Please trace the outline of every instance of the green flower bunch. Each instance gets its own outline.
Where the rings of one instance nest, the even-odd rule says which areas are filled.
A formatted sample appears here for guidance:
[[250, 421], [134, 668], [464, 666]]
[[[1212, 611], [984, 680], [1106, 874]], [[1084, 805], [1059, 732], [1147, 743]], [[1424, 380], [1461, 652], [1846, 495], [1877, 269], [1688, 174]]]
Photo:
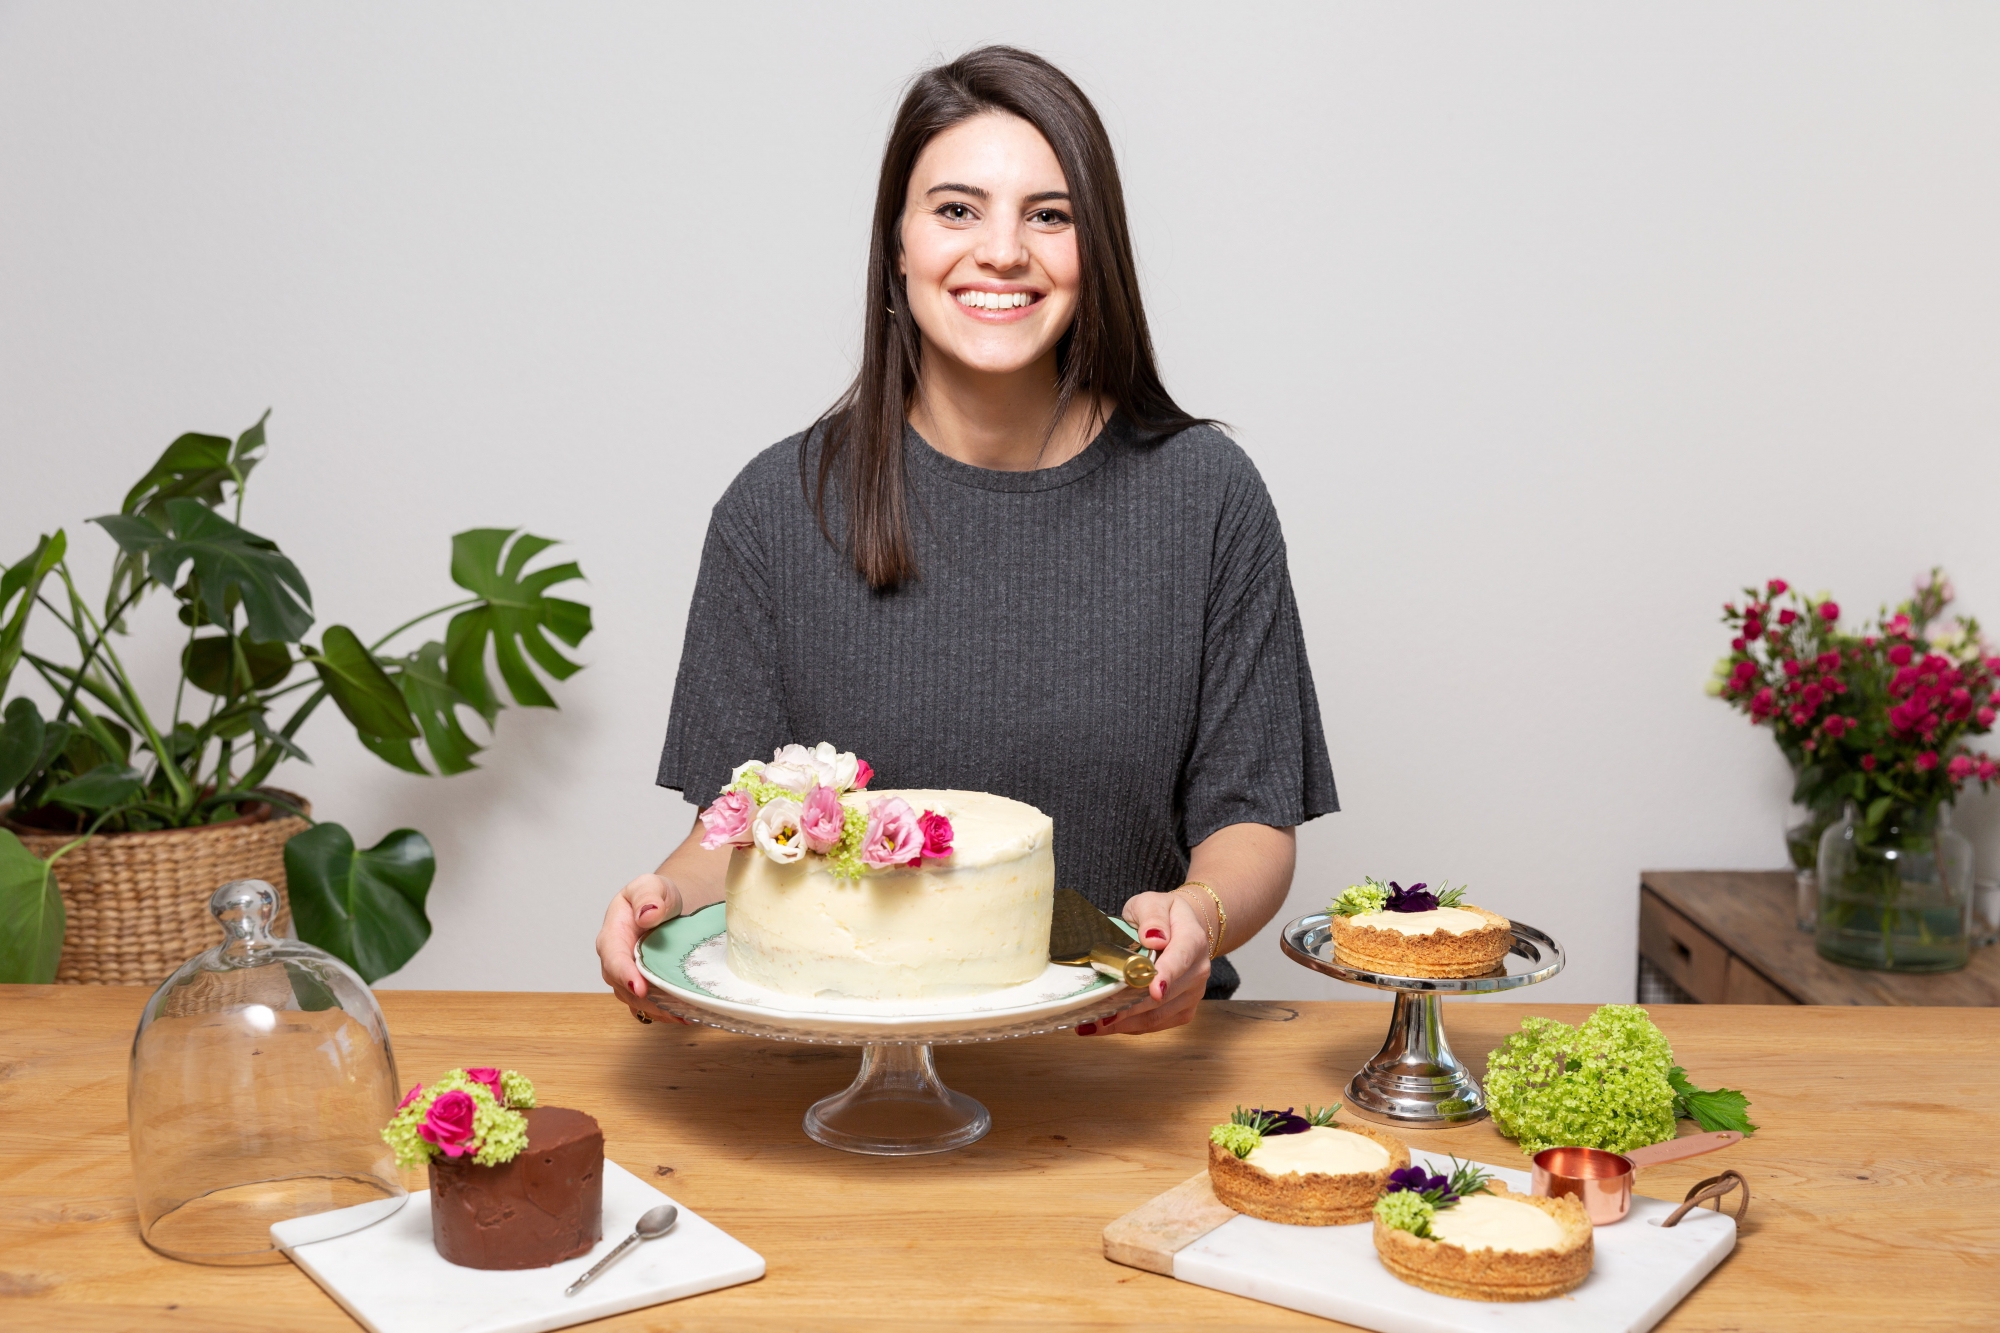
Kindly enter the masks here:
[[406, 1094], [381, 1137], [392, 1149], [399, 1164], [409, 1168], [424, 1167], [441, 1156], [456, 1158], [469, 1155], [477, 1165], [496, 1166], [512, 1160], [527, 1146], [527, 1120], [521, 1111], [536, 1106], [533, 1083], [516, 1072], [483, 1067], [452, 1070], [427, 1087], [418, 1083]]
[[1347, 916], [1383, 911], [1391, 893], [1388, 885], [1371, 876], [1362, 885], [1351, 885], [1331, 904], [1329, 910], [1331, 914]]
[[1399, 1191], [1385, 1194], [1377, 1200], [1373, 1210], [1374, 1217], [1390, 1228], [1409, 1232], [1422, 1239], [1434, 1239], [1431, 1225], [1436, 1213], [1436, 1207], [1420, 1194], [1412, 1191]]
[[1255, 1127], [1231, 1122], [1214, 1126], [1210, 1133], [1210, 1141], [1223, 1147], [1239, 1159], [1244, 1158], [1261, 1145], [1262, 1135]]

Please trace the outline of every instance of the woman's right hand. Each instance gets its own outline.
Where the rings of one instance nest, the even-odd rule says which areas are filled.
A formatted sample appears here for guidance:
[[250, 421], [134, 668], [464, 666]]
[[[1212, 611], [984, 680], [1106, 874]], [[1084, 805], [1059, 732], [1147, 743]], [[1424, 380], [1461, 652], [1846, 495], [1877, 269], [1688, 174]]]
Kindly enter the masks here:
[[645, 933], [682, 912], [682, 896], [673, 882], [656, 872], [641, 875], [628, 883], [610, 903], [595, 942], [604, 981], [635, 1016], [648, 1020], [661, 1019], [680, 1021], [644, 1002], [648, 987], [634, 957], [635, 946]]

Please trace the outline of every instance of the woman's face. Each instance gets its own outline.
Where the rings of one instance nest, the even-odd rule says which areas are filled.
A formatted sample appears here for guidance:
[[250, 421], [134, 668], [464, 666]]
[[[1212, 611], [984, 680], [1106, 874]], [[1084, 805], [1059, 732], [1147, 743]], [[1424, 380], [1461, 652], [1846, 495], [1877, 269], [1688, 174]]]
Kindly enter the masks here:
[[1049, 144], [1031, 124], [1010, 114], [995, 112], [978, 115], [934, 137], [922, 151], [912, 173], [901, 224], [902, 255], [899, 262], [912, 315], [929, 345], [971, 370], [1007, 375], [1031, 366], [1050, 354], [1074, 318], [1079, 280], [1079, 262], [1066, 179]]

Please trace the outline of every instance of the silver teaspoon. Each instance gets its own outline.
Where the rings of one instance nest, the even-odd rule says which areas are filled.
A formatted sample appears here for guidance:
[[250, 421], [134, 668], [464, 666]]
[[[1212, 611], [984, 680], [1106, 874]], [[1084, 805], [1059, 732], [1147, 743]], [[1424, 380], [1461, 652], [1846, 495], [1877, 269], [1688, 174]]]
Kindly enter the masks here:
[[655, 1239], [665, 1234], [676, 1221], [678, 1210], [674, 1204], [664, 1204], [649, 1210], [638, 1220], [632, 1233], [607, 1255], [572, 1283], [564, 1292], [564, 1296], [573, 1296], [632, 1248], [644, 1240]]

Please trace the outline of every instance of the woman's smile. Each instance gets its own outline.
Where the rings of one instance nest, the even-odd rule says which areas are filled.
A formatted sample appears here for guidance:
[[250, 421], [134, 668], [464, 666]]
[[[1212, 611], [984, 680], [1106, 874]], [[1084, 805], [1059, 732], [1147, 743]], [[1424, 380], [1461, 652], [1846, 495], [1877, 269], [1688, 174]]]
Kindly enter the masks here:
[[1009, 323], [1028, 318], [1043, 299], [1044, 293], [1030, 289], [980, 285], [952, 289], [952, 295], [962, 310], [968, 315], [985, 323]]

